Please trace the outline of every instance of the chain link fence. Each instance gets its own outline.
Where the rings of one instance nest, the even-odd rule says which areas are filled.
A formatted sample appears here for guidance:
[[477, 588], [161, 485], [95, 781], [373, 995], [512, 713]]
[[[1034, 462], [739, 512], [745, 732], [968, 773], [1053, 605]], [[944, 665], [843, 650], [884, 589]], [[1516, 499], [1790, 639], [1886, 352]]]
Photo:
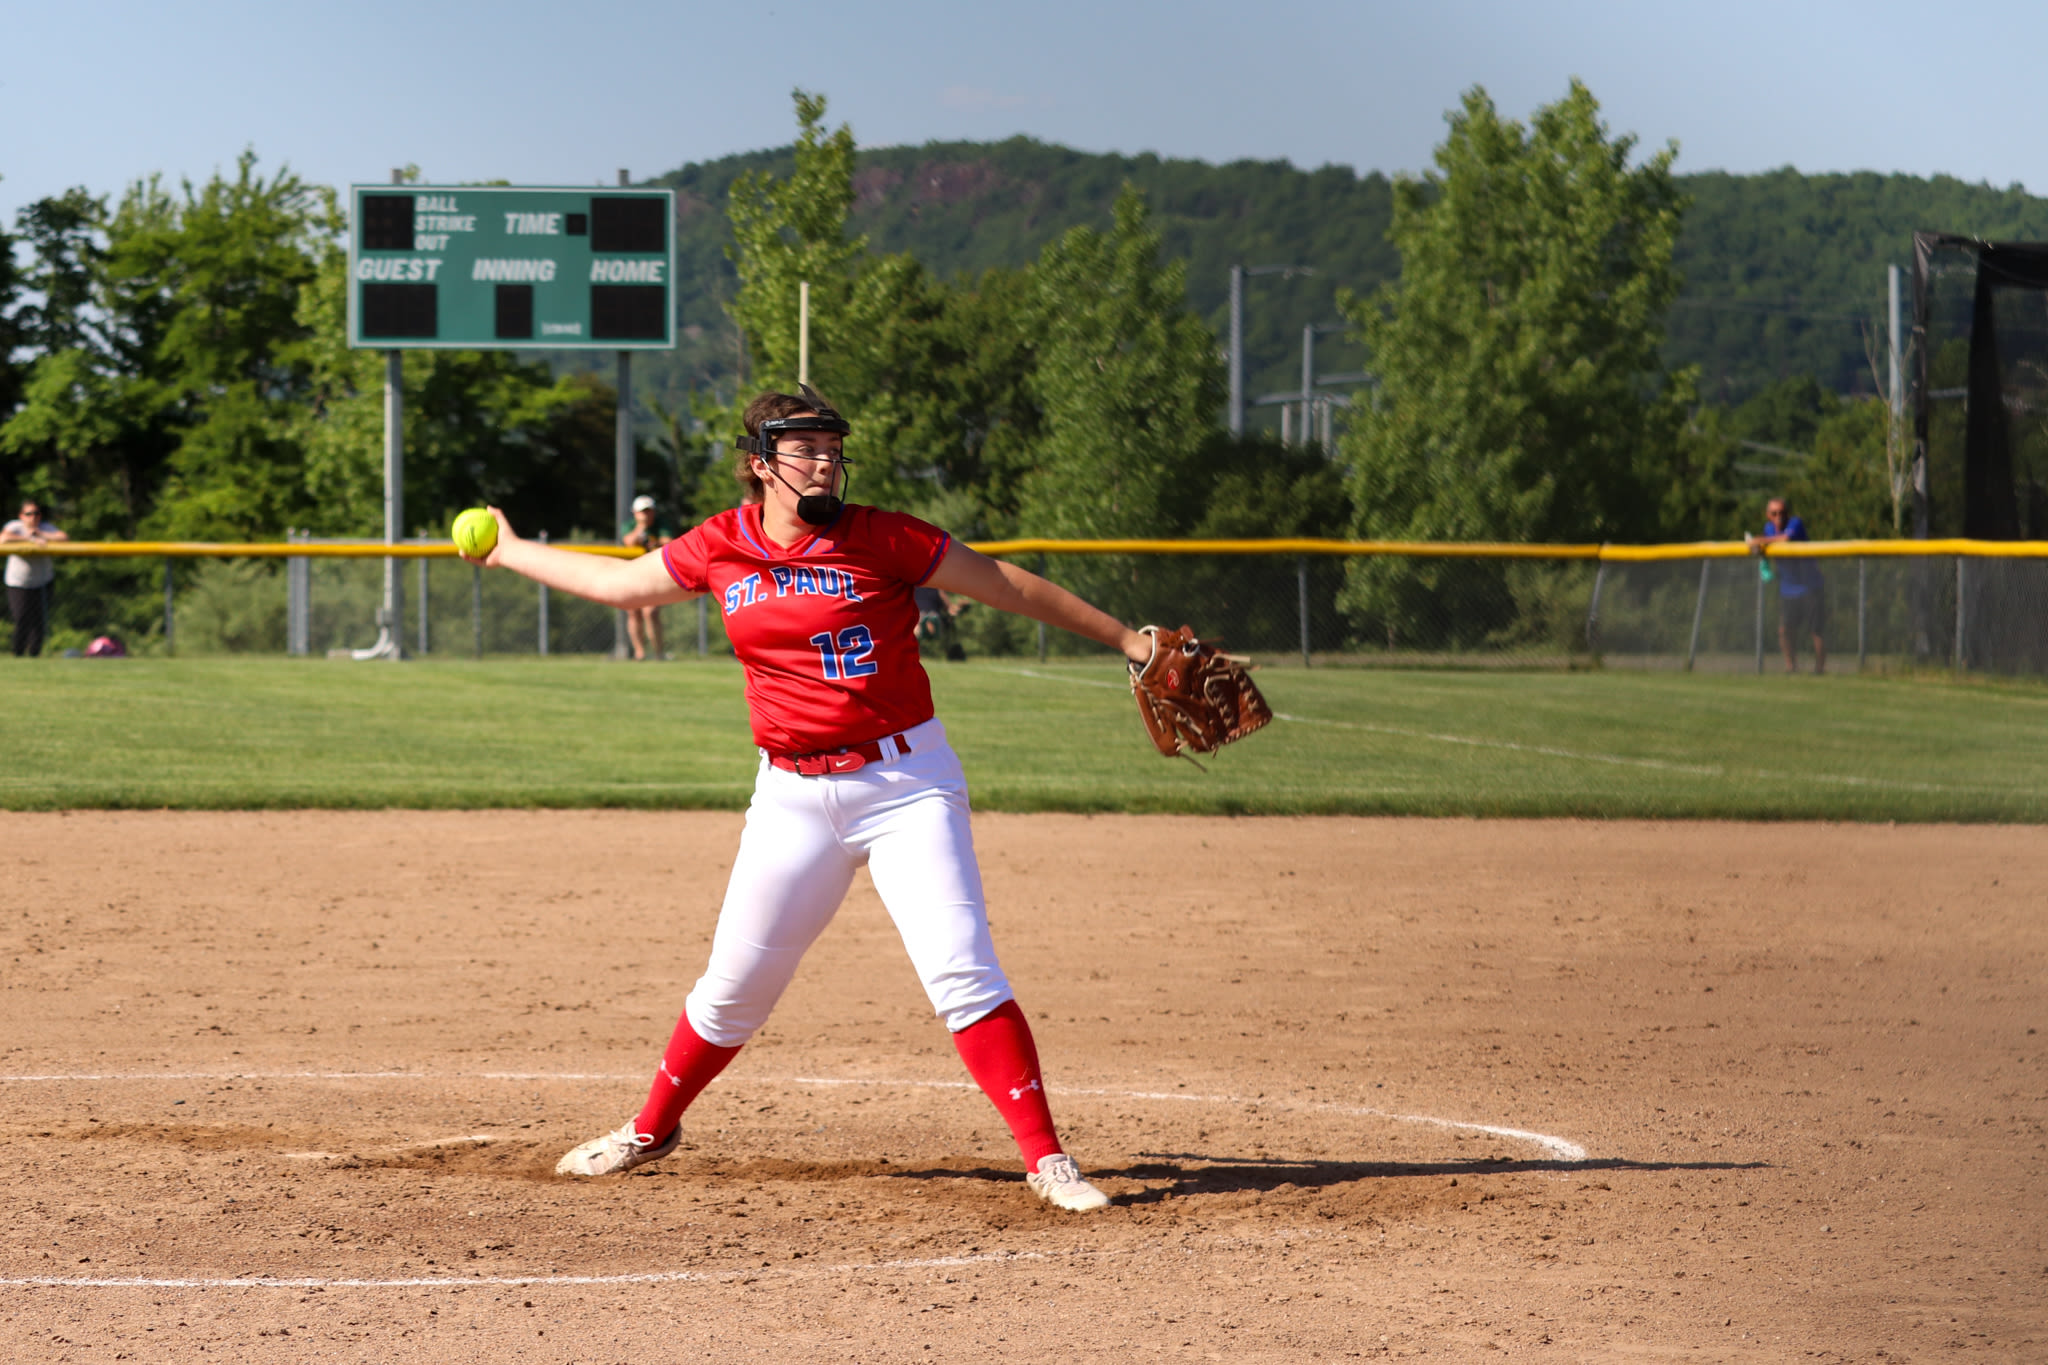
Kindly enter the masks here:
[[[205, 559], [186, 566], [176, 580], [167, 579], [165, 632], [177, 652], [189, 654], [263, 653], [338, 657], [371, 650], [382, 632], [385, 563], [382, 557], [346, 557], [318, 553], [254, 559]], [[397, 643], [413, 657], [469, 658], [555, 655], [617, 657], [625, 653], [622, 613], [507, 573], [484, 571], [459, 559], [442, 556], [395, 560], [401, 608]], [[703, 603], [691, 602], [656, 612], [660, 654], [670, 657], [728, 651], [721, 625]], [[306, 547], [380, 546], [383, 542], [294, 539]], [[445, 540], [417, 540], [406, 544], [442, 548]]]
[[1589, 609], [1589, 639], [1607, 667], [1759, 672], [1783, 667], [1784, 631], [1799, 658], [1810, 661], [1817, 632], [1833, 666], [1887, 672], [1937, 668], [2015, 675], [2048, 676], [2048, 560], [1968, 555], [1884, 555], [1810, 559], [1809, 604], [1790, 607], [1778, 576], [1766, 579], [1757, 560], [1744, 557], [1601, 562], [1598, 603]]
[[[1326, 554], [1212, 554], [1094, 555], [1062, 554], [1012, 557], [1126, 621], [1192, 626], [1231, 652], [1255, 656], [1261, 664], [1390, 667], [1561, 668], [1591, 665], [1584, 624], [1596, 574], [1592, 561], [1526, 559], [1505, 561], [1458, 558], [1348, 558]], [[968, 652], [1069, 656], [1105, 652], [1091, 642], [972, 606], [958, 618]]]
[[[1783, 567], [1767, 578], [1762, 560], [1731, 549], [1687, 557], [1675, 547], [1644, 551], [1591, 547], [1552, 559], [1523, 546], [1508, 554], [1462, 557], [1449, 547], [1428, 547], [1427, 553], [1272, 555], [1039, 556], [1030, 566], [1127, 620], [1193, 625], [1234, 652], [1254, 654], [1262, 663], [1378, 667], [1565, 669], [1597, 666], [1645, 670], [1753, 672], [1782, 668]], [[1793, 615], [1796, 654], [1810, 667], [1814, 621], [1833, 666], [1880, 672], [1940, 668], [2048, 677], [2048, 558], [1931, 552], [1805, 557], [1816, 603]], [[968, 652], [1076, 655], [1099, 651], [1091, 642], [1055, 633], [1041, 644], [1034, 624], [990, 613], [978, 626], [963, 611], [960, 630]]]
[[[1265, 665], [1433, 668], [1610, 668], [1730, 672], [1780, 668], [1786, 564], [1767, 579], [1763, 562], [1732, 547], [1614, 547], [1328, 546], [1300, 554], [1250, 541], [1190, 554], [1169, 545], [1115, 552], [1037, 551], [1011, 543], [986, 547], [1041, 573], [1127, 621], [1190, 626]], [[1815, 605], [1793, 621], [1797, 654], [1809, 658], [1816, 623], [1833, 667], [1883, 671], [1940, 668], [2048, 678], [2048, 560], [2037, 545], [1996, 547], [1966, 542], [1881, 542], [1867, 555], [1852, 545], [1811, 547], [1791, 577], [1813, 583]], [[365, 652], [380, 638], [385, 563], [374, 542], [298, 542], [239, 558], [216, 546], [201, 560], [164, 560], [164, 639], [179, 653], [278, 653], [319, 657]], [[402, 604], [397, 643], [413, 657], [621, 656], [621, 614], [505, 572], [486, 573], [421, 540], [436, 555], [395, 560]], [[954, 657], [1072, 657], [1105, 652], [1081, 638], [963, 601], [929, 652]], [[663, 609], [660, 654], [670, 658], [730, 655], [717, 606], [703, 599]]]

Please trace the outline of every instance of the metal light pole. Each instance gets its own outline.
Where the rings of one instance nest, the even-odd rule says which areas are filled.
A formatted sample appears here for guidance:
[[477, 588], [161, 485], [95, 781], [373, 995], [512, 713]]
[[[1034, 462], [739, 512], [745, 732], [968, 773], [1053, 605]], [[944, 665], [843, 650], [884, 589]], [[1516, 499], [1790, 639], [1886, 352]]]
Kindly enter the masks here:
[[1247, 267], [1241, 264], [1233, 264], [1230, 269], [1230, 310], [1228, 363], [1230, 383], [1228, 425], [1232, 436], [1243, 435], [1245, 414], [1243, 321], [1244, 281], [1248, 276], [1280, 275], [1284, 277], [1314, 275], [1313, 267], [1289, 265], [1271, 265]]
[[1303, 333], [1301, 383], [1301, 444], [1306, 446], [1314, 440], [1312, 415], [1314, 398], [1314, 351], [1317, 328], [1314, 324], [1304, 326]]
[[[1316, 439], [1315, 408], [1319, 400], [1315, 392], [1317, 384], [1337, 381], [1342, 377], [1328, 375], [1318, 378], [1315, 372], [1315, 339], [1317, 335], [1344, 332], [1349, 324], [1341, 323], [1306, 324], [1303, 329], [1300, 404], [1301, 417], [1300, 436], [1301, 444], [1306, 445]], [[1325, 402], [1322, 439], [1326, 450], [1330, 443], [1329, 407]]]
[[1889, 401], [1895, 422], [1904, 415], [1904, 397], [1902, 385], [1901, 336], [1902, 325], [1901, 270], [1896, 264], [1888, 266], [1889, 356]]
[[800, 386], [807, 385], [809, 378], [810, 320], [810, 286], [808, 280], [799, 281], [799, 338], [798, 377]]
[[1242, 436], [1244, 423], [1243, 326], [1243, 296], [1244, 266], [1234, 263], [1230, 268], [1229, 311], [1229, 345], [1228, 356], [1229, 390], [1228, 427], [1232, 437]]

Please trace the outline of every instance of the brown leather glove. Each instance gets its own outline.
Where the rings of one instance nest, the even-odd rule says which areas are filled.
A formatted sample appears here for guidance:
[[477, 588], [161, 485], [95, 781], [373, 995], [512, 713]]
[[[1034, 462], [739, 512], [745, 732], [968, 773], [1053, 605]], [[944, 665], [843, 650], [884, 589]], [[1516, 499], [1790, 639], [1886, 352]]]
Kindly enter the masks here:
[[1270, 723], [1273, 713], [1248, 674], [1247, 660], [1222, 653], [1197, 638], [1188, 626], [1173, 630], [1148, 625], [1141, 630], [1152, 639], [1153, 653], [1146, 664], [1130, 663], [1131, 687], [1147, 730], [1162, 756], [1175, 757], [1186, 751], [1207, 754]]

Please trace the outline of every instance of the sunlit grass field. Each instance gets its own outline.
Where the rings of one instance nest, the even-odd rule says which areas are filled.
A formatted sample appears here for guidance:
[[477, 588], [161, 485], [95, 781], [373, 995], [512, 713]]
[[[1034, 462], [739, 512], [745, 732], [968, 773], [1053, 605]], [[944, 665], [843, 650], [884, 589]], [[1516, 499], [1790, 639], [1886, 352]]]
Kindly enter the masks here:
[[[2042, 822], [2048, 815], [2048, 690], [2036, 685], [1892, 678], [1268, 669], [1258, 675], [1281, 721], [1196, 766], [1160, 758], [1146, 740], [1116, 663], [975, 662], [932, 667], [937, 703], [981, 809], [1276, 814], [1303, 813]], [[728, 660], [635, 665], [569, 659], [384, 663], [249, 659], [0, 661], [6, 761], [0, 768], [0, 809], [604, 806], [741, 808], [758, 758], [749, 741], [740, 669]]]

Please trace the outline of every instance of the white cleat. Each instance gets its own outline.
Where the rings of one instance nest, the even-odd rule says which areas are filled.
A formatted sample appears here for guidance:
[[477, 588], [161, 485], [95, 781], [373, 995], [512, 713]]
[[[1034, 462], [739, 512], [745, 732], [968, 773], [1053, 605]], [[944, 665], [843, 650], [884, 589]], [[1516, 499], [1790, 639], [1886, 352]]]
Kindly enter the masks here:
[[1109, 1206], [1110, 1198], [1082, 1177], [1073, 1159], [1061, 1152], [1040, 1158], [1037, 1171], [1026, 1174], [1027, 1184], [1038, 1196], [1060, 1209], [1077, 1212], [1089, 1212]]
[[555, 1174], [590, 1177], [622, 1173], [669, 1155], [679, 1144], [680, 1125], [661, 1143], [637, 1133], [635, 1122], [630, 1121], [619, 1129], [586, 1142], [571, 1150], [556, 1165]]

